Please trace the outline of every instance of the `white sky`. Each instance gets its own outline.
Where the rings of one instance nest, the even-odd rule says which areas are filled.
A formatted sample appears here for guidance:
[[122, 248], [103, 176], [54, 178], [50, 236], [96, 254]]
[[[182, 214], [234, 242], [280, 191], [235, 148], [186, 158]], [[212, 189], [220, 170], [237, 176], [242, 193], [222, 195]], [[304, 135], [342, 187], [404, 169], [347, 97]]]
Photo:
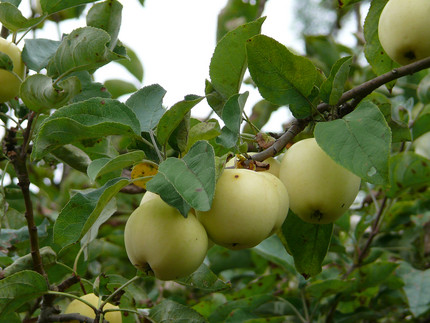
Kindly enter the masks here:
[[[188, 94], [204, 95], [205, 79], [209, 79], [209, 68], [210, 60], [216, 45], [216, 37], [217, 17], [220, 11], [226, 4], [227, 0], [204, 1], [200, 0], [146, 0], [143, 8], [137, 0], [122, 0], [123, 8], [122, 22], [119, 38], [122, 42], [134, 50], [142, 61], [144, 68], [144, 79], [141, 85], [119, 64], [111, 63], [98, 70], [95, 74], [96, 80], [100, 82], [112, 78], [117, 78], [133, 82], [138, 88], [155, 83], [160, 84], [167, 92], [163, 102], [168, 108]], [[291, 0], [271, 0], [267, 2], [264, 14], [267, 18], [263, 25], [262, 33], [274, 38], [289, 47], [301, 50], [297, 37], [290, 26]], [[271, 122], [270, 131], [281, 131], [283, 122], [289, 117], [288, 110], [284, 108], [277, 112], [272, 119], [279, 122]], [[54, 39], [58, 39], [58, 34], [55, 23], [46, 22], [44, 30], [38, 32], [37, 36]], [[77, 21], [72, 19], [61, 24], [61, 33], [69, 33], [74, 29], [85, 25], [85, 19]], [[197, 117], [206, 117], [211, 111], [205, 100], [192, 109], [192, 114]], [[246, 107], [249, 113], [254, 103], [261, 99], [259, 93], [251, 87], [244, 86], [242, 91], [250, 90], [250, 94]]]

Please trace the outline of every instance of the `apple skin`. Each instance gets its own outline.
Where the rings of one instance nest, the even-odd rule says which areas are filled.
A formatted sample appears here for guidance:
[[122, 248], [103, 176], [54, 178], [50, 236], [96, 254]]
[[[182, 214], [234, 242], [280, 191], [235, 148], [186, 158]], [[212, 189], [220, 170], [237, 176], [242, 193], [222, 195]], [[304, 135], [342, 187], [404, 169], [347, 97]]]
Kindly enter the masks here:
[[323, 224], [332, 223], [347, 211], [357, 195], [360, 187], [360, 178], [337, 163], [326, 154], [318, 145], [314, 138], [308, 138], [300, 141], [291, 146], [286, 153], [281, 163], [280, 179], [286, 187], [290, 198], [290, 209], [303, 220], [310, 223]]
[[[95, 314], [92, 308], [91, 308], [84, 303], [80, 301], [75, 299], [68, 305], [66, 309], [65, 314], [78, 313], [84, 316], [90, 317], [91, 318], [95, 318]], [[122, 323], [122, 319], [121, 312], [117, 311], [118, 312], [110, 312], [106, 313], [104, 319], [112, 323]], [[86, 301], [96, 307], [100, 306], [99, 305], [99, 298], [94, 293], [90, 293], [85, 295], [80, 298]], [[119, 307], [109, 303], [107, 303], [102, 309], [119, 309]], [[72, 320], [71, 323], [79, 323], [75, 320]]]
[[266, 176], [254, 171], [245, 169], [225, 169], [217, 182], [214, 199], [210, 211], [195, 211], [199, 220], [204, 226], [210, 239], [215, 243], [230, 249], [235, 250], [254, 247], [270, 235], [273, 231], [280, 212], [279, 208], [281, 204], [279, 200], [280, 196], [276, 187]]
[[158, 196], [149, 200], [138, 207], [130, 216], [126, 224], [124, 234], [125, 244], [127, 255], [134, 266], [145, 272], [152, 270], [156, 278], [163, 280], [173, 280], [187, 276], [191, 274], [202, 264], [207, 252], [208, 244], [208, 238], [205, 230], [203, 226], [191, 211], [185, 219], [178, 210], [170, 206], [166, 203]]
[[25, 76], [25, 66], [22, 60], [21, 55], [21, 50], [14, 44], [5, 39], [0, 37], [0, 51], [8, 55], [13, 63], [13, 72], [17, 74], [21, 79], [21, 80], [11, 72], [0, 68], [0, 103], [6, 102], [18, 96], [21, 83], [22, 80]]
[[280, 229], [288, 214], [289, 208], [289, 195], [287, 190], [285, 186], [281, 180], [276, 176], [268, 171], [258, 172], [267, 178], [272, 184], [276, 189], [279, 199], [278, 198], [279, 204], [279, 209], [274, 226], [269, 236], [276, 232]]
[[378, 25], [378, 31], [380, 43], [387, 54], [390, 58], [401, 65], [405, 65], [430, 56], [430, 22], [429, 16], [430, 12], [430, 1], [426, 0], [389, 0], [382, 11], [380, 17]]
[[141, 200], [140, 205], [141, 205], [146, 202], [153, 199], [158, 198], [159, 198], [159, 195], [150, 191], [146, 191]]

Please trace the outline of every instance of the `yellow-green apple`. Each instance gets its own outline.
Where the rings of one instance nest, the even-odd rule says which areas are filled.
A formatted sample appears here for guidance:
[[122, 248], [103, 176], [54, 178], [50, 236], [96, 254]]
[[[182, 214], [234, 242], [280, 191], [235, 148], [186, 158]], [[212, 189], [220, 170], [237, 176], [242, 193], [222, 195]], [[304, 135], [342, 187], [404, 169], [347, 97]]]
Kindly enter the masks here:
[[321, 149], [314, 138], [310, 138], [299, 141], [290, 147], [281, 162], [280, 179], [286, 187], [289, 195], [290, 209], [304, 221], [312, 223], [325, 224], [333, 222], [346, 212], [357, 196], [360, 186], [360, 178], [336, 162]]
[[[281, 212], [286, 214], [289, 209], [280, 210], [281, 205], [285, 208], [286, 204], [280, 202], [281, 195], [277, 190], [284, 187], [274, 185], [272, 180], [267, 176], [255, 171], [244, 169], [225, 169], [219, 178], [216, 185], [215, 194], [210, 211], [196, 211], [199, 220], [205, 227], [209, 237], [216, 244], [235, 250], [254, 247], [270, 235], [279, 221], [279, 216]], [[288, 199], [288, 195], [282, 197]]]
[[202, 264], [207, 252], [208, 244], [208, 238], [205, 229], [192, 212], [189, 212], [187, 218], [184, 218], [176, 208], [172, 207], [166, 203], [157, 195], [139, 206], [130, 216], [126, 224], [124, 233], [125, 245], [127, 254], [132, 264], [139, 269], [145, 272], [153, 272], [156, 278], [163, 280], [173, 280], [187, 276], [191, 274]]
[[[76, 299], [70, 302], [65, 311], [65, 314], [77, 313], [84, 316], [91, 318], [95, 318], [95, 313], [93, 309], [84, 303]], [[121, 312], [117, 311], [113, 311], [105, 313], [104, 319], [112, 323], [122, 323], [122, 319]], [[79, 297], [92, 305], [97, 308], [99, 307], [99, 297], [94, 294], [95, 293], [86, 294], [85, 296]], [[107, 304], [103, 308], [103, 310], [110, 309], [119, 309], [119, 307], [109, 303], [105, 303]], [[76, 320], [69, 321], [73, 323], [77, 323], [79, 322]]]
[[430, 56], [430, 21], [429, 17], [430, 11], [430, 1], [426, 0], [389, 0], [383, 9], [380, 16], [378, 26], [378, 33], [380, 42], [383, 48], [389, 57], [401, 65], [405, 65]]

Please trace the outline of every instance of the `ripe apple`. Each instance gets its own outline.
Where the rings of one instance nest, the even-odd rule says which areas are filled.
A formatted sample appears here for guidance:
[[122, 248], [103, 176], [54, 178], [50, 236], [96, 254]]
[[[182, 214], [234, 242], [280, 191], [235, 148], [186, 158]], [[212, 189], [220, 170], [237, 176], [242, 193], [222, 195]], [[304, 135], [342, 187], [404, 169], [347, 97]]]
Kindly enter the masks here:
[[289, 207], [289, 197], [288, 192], [284, 184], [279, 178], [268, 171], [263, 171], [259, 173], [266, 177], [272, 184], [275, 187], [279, 197], [278, 202], [279, 200], [279, 211], [273, 228], [269, 236], [271, 235], [280, 229], [288, 213]]
[[[270, 235], [274, 230], [275, 226], [278, 222], [280, 213], [286, 214], [289, 209], [280, 210], [281, 205], [285, 208], [286, 204], [280, 202], [281, 194], [277, 191], [281, 186], [275, 186], [268, 176], [276, 177], [270, 174], [264, 175], [260, 172], [244, 169], [225, 169], [217, 182], [214, 199], [210, 210], [205, 212], [201, 211], [196, 211], [198, 219], [205, 227], [209, 237], [216, 244], [235, 250], [254, 247]], [[288, 195], [281, 197], [287, 199]]]
[[185, 219], [177, 210], [166, 203], [158, 196], [149, 200], [138, 207], [130, 216], [126, 224], [124, 234], [126, 251], [129, 258], [133, 265], [145, 272], [152, 271], [157, 279], [164, 280], [173, 280], [187, 276], [194, 272], [202, 263], [206, 255], [208, 244], [208, 238], [205, 229], [191, 211]]
[[385, 6], [381, 13], [379, 20], [378, 27], [379, 40], [383, 48], [389, 57], [401, 65], [405, 65], [424, 58], [430, 56], [430, 42], [428, 41], [430, 37], [430, 21], [429, 17], [430, 7], [430, 1], [426, 0], [390, 0]]
[[290, 200], [290, 209], [303, 220], [310, 223], [325, 224], [333, 222], [347, 211], [357, 195], [360, 187], [360, 178], [337, 163], [324, 152], [318, 145], [314, 137], [300, 141], [292, 146], [286, 153], [281, 163], [280, 180], [286, 185]]
[[[66, 309], [65, 314], [77, 313], [91, 318], [95, 318], [95, 314], [92, 308], [88, 306], [84, 303], [76, 299], [68, 305]], [[111, 323], [122, 323], [122, 319], [121, 312], [117, 311], [113, 312], [107, 312], [103, 318]], [[99, 306], [99, 297], [94, 294], [95, 293], [90, 293], [85, 295], [80, 298], [86, 301], [94, 306], [98, 308]], [[107, 303], [102, 309], [119, 309], [119, 307], [109, 303]], [[72, 320], [71, 323], [79, 323], [75, 320]]]
[[[0, 69], [0, 103], [6, 102], [14, 98], [19, 95], [19, 91], [22, 80], [25, 75], [25, 66], [22, 60], [21, 55], [21, 50], [13, 43], [5, 39], [0, 37], [0, 51], [9, 56], [13, 63], [13, 67], [12, 72], [8, 71], [4, 69]], [[12, 74], [13, 71], [16, 75]]]
[[146, 191], [141, 200], [140, 205], [141, 205], [146, 202], [155, 198], [159, 198], [159, 195], [150, 191]]

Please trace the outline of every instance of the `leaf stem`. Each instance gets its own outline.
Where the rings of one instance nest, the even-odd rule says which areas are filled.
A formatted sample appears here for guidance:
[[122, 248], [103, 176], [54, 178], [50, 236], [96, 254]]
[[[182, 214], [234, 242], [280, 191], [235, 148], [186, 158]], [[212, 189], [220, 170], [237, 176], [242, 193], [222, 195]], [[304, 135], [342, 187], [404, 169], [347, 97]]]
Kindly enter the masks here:
[[129, 285], [135, 281], [141, 278], [140, 276], [136, 276], [134, 277], [125, 283], [117, 289], [104, 301], [102, 303], [100, 306], [101, 309], [103, 309], [103, 308], [109, 301], [110, 300], [122, 290]]

